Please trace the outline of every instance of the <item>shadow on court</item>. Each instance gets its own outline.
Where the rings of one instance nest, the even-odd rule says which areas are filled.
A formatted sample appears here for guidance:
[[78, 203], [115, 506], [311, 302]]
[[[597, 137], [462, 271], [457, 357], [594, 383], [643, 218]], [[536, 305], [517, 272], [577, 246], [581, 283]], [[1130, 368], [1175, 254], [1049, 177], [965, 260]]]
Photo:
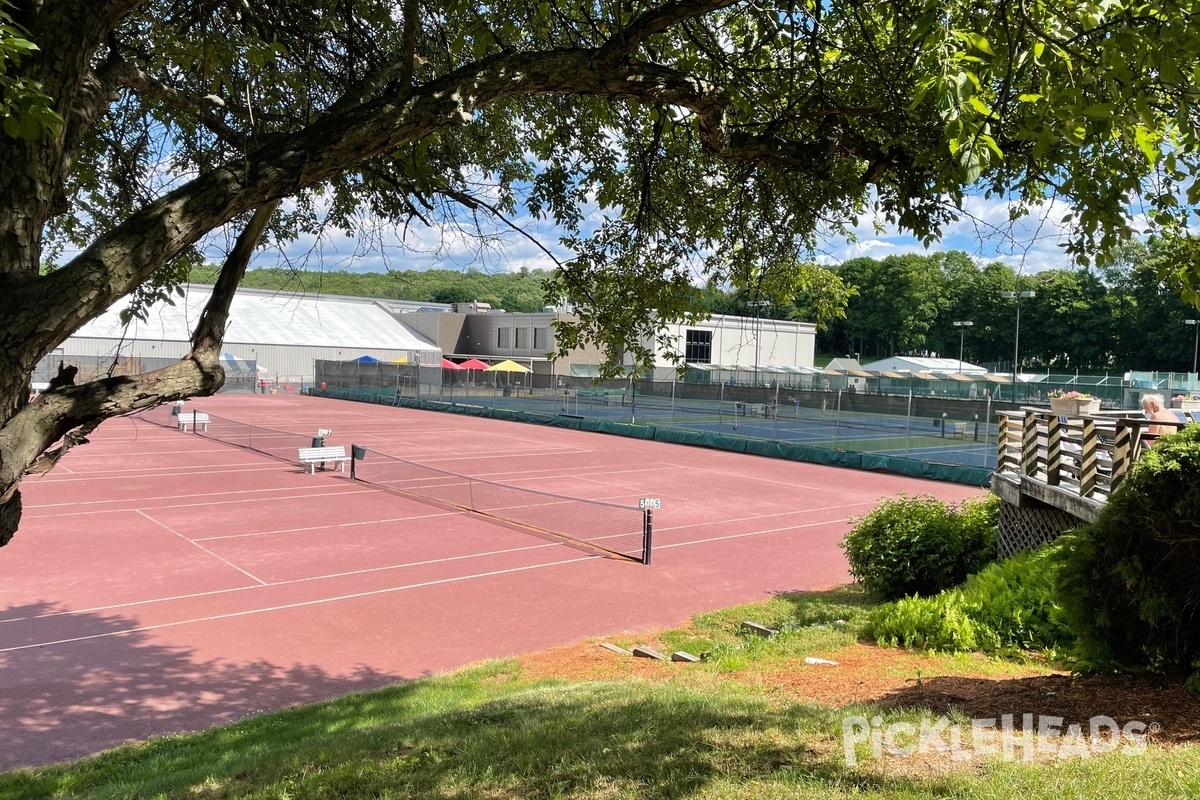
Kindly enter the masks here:
[[[51, 647], [34, 647], [0, 653], [0, 741], [0, 770], [78, 757], [129, 741], [206, 728], [269, 709], [320, 700], [395, 682], [398, 677], [360, 666], [351, 676], [334, 676], [303, 662], [305, 643], [297, 640], [294, 663], [288, 666], [260, 661], [244, 663], [196, 659], [190, 649], [151, 644], [144, 633], [133, 632]], [[116, 632], [136, 626], [136, 620], [113, 614], [80, 614], [90, 633]], [[8, 619], [53, 614], [65, 610], [49, 602], [6, 608]]]

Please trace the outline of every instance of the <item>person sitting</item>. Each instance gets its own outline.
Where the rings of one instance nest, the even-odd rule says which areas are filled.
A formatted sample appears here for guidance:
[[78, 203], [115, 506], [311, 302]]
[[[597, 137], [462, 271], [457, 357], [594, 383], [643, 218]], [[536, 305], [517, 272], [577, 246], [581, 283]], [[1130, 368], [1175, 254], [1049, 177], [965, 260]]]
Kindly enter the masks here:
[[[1147, 394], [1142, 397], [1141, 406], [1148, 419], [1152, 422], [1156, 421], [1178, 423], [1179, 419], [1174, 413], [1165, 407], [1164, 397], [1159, 394]], [[1149, 446], [1153, 446], [1160, 436], [1177, 431], [1178, 425], [1166, 425], [1152, 424], [1147, 427], [1143, 441]]]

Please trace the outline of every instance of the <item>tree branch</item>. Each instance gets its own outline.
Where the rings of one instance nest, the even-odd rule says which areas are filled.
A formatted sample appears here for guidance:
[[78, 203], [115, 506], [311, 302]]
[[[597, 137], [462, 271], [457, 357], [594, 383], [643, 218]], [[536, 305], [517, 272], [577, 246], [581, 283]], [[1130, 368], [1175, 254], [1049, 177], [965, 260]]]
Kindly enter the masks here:
[[262, 235], [281, 200], [273, 200], [256, 209], [250, 221], [240, 235], [224, 263], [213, 290], [192, 335], [192, 348], [189, 356], [204, 359], [210, 357], [219, 358], [228, 322], [230, 305], [251, 258], [261, 239]]
[[158, 370], [134, 376], [116, 376], [44, 393], [11, 418], [0, 430], [0, 487], [7, 494], [42, 453], [73, 430], [107, 418], [155, 406], [162, 402], [215, 392], [223, 383], [224, 375], [216, 356], [210, 361], [192, 357]]
[[[154, 272], [208, 232], [247, 211], [321, 183], [342, 172], [359, 167], [367, 159], [438, 130], [469, 122], [477, 111], [499, 100], [532, 95], [577, 94], [684, 107], [695, 113], [703, 147], [721, 158], [771, 164], [777, 167], [807, 169], [826, 162], [831, 154], [831, 142], [792, 142], [771, 136], [739, 133], [731, 138], [725, 116], [729, 101], [721, 90], [702, 80], [659, 65], [638, 62], [616, 68], [598, 63], [593, 50], [567, 50], [528, 54], [503, 54], [467, 66], [413, 89], [391, 85], [381, 96], [335, 115], [327, 114], [302, 131], [276, 138], [243, 158], [233, 159], [156, 200], [105, 233], [64, 268], [16, 288], [5, 307], [38, 320], [37, 324], [10, 326], [0, 333], [0, 347], [37, 348], [42, 355], [150, 277]], [[10, 332], [20, 329], [32, 333], [13, 340]]]
[[124, 68], [121, 73], [121, 84], [153, 99], [158, 100], [170, 107], [194, 117], [220, 140], [239, 149], [245, 146], [246, 137], [228, 125], [204, 105], [204, 101], [186, 97], [175, 90], [149, 77], [144, 71], [132, 64], [124, 61]]
[[628, 25], [620, 30], [596, 51], [596, 57], [598, 61], [612, 64], [624, 60], [634, 53], [648, 37], [663, 32], [684, 21], [704, 16], [713, 11], [737, 4], [738, 0], [708, 0], [708, 2], [689, 2], [685, 0], [676, 0], [653, 9], [638, 16]]

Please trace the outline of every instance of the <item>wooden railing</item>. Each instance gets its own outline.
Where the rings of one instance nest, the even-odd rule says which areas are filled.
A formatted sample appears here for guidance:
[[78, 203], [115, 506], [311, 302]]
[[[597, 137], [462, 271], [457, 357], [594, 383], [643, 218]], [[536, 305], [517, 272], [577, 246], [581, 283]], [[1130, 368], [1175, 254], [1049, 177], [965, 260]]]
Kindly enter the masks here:
[[1044, 409], [1025, 409], [1015, 412], [999, 412], [997, 477], [1054, 487], [1050, 495], [1080, 498], [1093, 507], [1105, 501], [1149, 446], [1148, 430], [1152, 424], [1177, 429], [1188, 422], [1149, 421], [1136, 412], [1124, 411], [1071, 417], [1058, 415]]

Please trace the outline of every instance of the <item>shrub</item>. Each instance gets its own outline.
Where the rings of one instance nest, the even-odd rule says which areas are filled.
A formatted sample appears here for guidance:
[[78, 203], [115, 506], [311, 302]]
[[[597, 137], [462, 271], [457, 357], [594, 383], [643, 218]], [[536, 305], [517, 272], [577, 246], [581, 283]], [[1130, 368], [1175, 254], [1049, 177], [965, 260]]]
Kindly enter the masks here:
[[990, 494], [986, 500], [967, 500], [958, 509], [929, 496], [906, 497], [902, 495], [885, 501], [859, 520], [840, 545], [846, 552], [852, 575], [871, 594], [881, 599], [891, 600], [910, 595], [930, 595], [959, 584], [994, 558], [999, 500]]
[[871, 613], [866, 632], [883, 645], [927, 648], [947, 652], [1021, 650], [1056, 650], [1069, 644], [1072, 638], [1056, 599], [1055, 578], [1059, 565], [1053, 553], [1059, 548], [1057, 544], [1036, 551], [1020, 554], [1002, 562], [992, 564], [968, 578], [964, 585], [927, 598], [911, 597], [881, 606]]
[[1075, 654], [1083, 668], [1136, 667], [1181, 674], [1193, 673], [1200, 664], [1200, 517], [1200, 426], [1188, 426], [1179, 433], [1161, 437], [1154, 448], [1142, 457], [1102, 509], [1097, 522], [1060, 537], [1058, 582], [1059, 596], [1067, 621], [1078, 639]]

